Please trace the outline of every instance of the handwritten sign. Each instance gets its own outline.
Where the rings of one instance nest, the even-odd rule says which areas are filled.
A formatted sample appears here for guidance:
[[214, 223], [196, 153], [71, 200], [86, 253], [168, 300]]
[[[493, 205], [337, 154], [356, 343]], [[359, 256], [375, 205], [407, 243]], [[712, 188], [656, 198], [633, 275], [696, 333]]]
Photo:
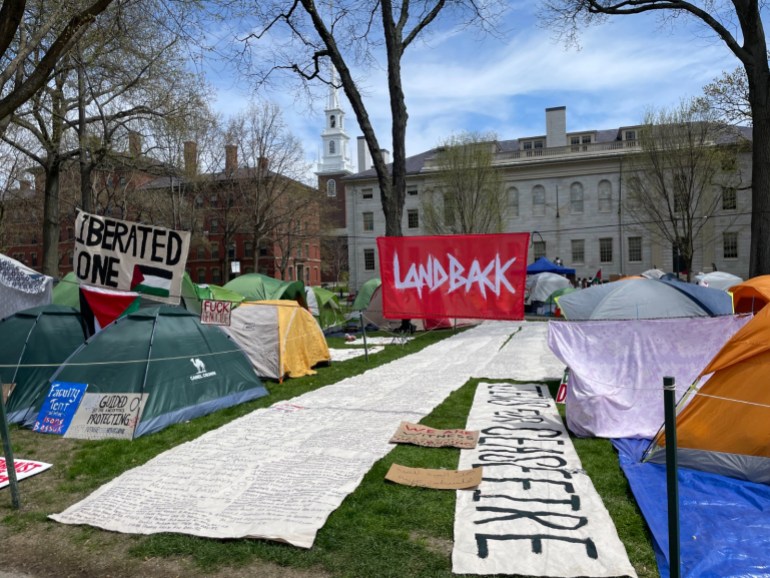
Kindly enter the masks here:
[[412, 468], [393, 463], [384, 479], [403, 485], [422, 487], [434, 489], [461, 490], [466, 489], [472, 489], [478, 486], [482, 479], [482, 471], [480, 467], [462, 471], [418, 468]]
[[108, 438], [125, 439], [133, 439], [134, 431], [141, 417], [147, 398], [141, 394], [131, 393], [87, 393], [84, 397], [64, 437], [82, 439], [104, 439]]
[[231, 301], [213, 300], [203, 300], [201, 304], [201, 323], [206, 324], [226, 326], [230, 326], [231, 322], [231, 315], [233, 303]]
[[[14, 461], [14, 467], [16, 474], [16, 479], [20, 480], [39, 473], [53, 466], [47, 463], [15, 458]], [[0, 489], [9, 485], [9, 478], [7, 470], [6, 460], [0, 457]]]
[[57, 381], [53, 383], [33, 425], [33, 431], [52, 434], [61, 435], [66, 432], [79, 405], [88, 384]]
[[572, 577], [589, 576], [597, 577], [636, 576], [611, 518], [582, 465], [545, 384], [480, 383], [468, 419], [468, 427], [479, 428], [481, 434], [476, 448], [462, 451], [458, 467], [484, 467], [484, 476], [476, 492], [457, 494], [452, 572], [458, 574], [493, 574]]
[[452, 429], [446, 430], [436, 429], [423, 425], [402, 421], [399, 426], [396, 432], [390, 440], [390, 443], [405, 443], [429, 447], [454, 447], [464, 449], [470, 449], [476, 446], [479, 436], [479, 432], [459, 429]]

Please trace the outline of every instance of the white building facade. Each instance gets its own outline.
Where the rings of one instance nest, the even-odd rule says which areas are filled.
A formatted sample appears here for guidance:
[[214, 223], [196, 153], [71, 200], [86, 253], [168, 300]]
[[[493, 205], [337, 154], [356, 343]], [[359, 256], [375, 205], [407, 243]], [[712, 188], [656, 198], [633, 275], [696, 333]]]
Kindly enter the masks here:
[[[651, 268], [673, 271], [676, 260], [675, 249], [651, 230], [639, 224], [624, 209], [628, 175], [628, 157], [640, 150], [637, 139], [640, 127], [574, 132], [566, 132], [566, 107], [546, 108], [546, 134], [495, 143], [494, 165], [502, 174], [508, 200], [504, 232], [530, 232], [531, 240], [528, 263], [544, 255], [552, 260], [559, 258], [564, 266], [576, 269], [576, 277], [593, 277], [601, 269], [603, 280], [639, 274]], [[747, 279], [749, 267], [751, 192], [749, 186], [714, 192], [724, 196], [717, 209], [703, 219], [701, 232], [694, 240], [692, 274], [720, 269]], [[380, 276], [375, 238], [384, 235], [385, 226], [376, 175], [372, 169], [345, 177], [348, 250], [351, 291], [356, 291], [367, 280]], [[434, 188], [437, 174], [436, 149], [407, 158], [407, 190], [402, 227], [404, 236], [427, 235], [421, 223], [422, 199]], [[741, 153], [742, 174], [749, 175], [750, 153]]]

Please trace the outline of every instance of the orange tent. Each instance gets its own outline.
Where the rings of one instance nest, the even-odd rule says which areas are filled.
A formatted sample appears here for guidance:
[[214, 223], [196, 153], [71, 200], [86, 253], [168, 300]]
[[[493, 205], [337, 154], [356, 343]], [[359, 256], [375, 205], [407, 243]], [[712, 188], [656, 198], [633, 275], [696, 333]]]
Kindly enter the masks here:
[[[697, 381], [680, 402], [676, 420], [678, 459], [680, 465], [763, 483], [770, 483], [770, 364], [770, 307], [765, 307], [729, 339], [700, 375]], [[645, 455], [645, 459], [655, 462], [664, 462], [665, 436], [661, 430], [653, 440]], [[707, 379], [699, 389], [695, 386]]]
[[733, 295], [734, 313], [756, 313], [766, 305], [770, 300], [770, 275], [763, 275], [746, 280], [742, 283], [733, 286], [729, 288], [729, 292]]

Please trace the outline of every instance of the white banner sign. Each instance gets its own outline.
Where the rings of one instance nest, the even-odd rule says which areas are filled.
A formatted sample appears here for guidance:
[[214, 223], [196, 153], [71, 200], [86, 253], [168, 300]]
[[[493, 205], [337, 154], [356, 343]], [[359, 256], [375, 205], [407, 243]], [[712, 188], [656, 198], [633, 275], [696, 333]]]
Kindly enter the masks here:
[[581, 464], [547, 387], [541, 384], [479, 383], [466, 428], [482, 430], [476, 449], [462, 450], [458, 469], [484, 467], [483, 481], [475, 492], [458, 492], [455, 517], [453, 561], [453, 572], [460, 574], [508, 574], [551, 577], [590, 577], [636, 576], [613, 522]]
[[94, 215], [80, 211], [77, 216], [74, 261], [75, 274], [82, 283], [126, 291], [137, 291], [153, 299], [167, 303], [178, 304], [180, 300], [182, 279], [189, 249], [190, 233]]
[[[14, 469], [16, 473], [16, 477], [17, 481], [39, 473], [51, 467], [51, 464], [29, 460], [21, 459], [14, 459]], [[6, 462], [4, 458], [0, 457], [0, 488], [10, 485]]]
[[89, 439], [104, 439], [108, 438], [125, 439], [133, 439], [134, 431], [141, 417], [147, 398], [141, 394], [127, 393], [86, 393], [65, 434], [64, 438]]

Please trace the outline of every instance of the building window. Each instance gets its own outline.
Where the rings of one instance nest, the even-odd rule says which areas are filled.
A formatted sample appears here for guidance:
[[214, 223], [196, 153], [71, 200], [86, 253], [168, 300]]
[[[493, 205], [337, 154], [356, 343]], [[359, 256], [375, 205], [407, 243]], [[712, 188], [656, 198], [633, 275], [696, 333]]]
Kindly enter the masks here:
[[738, 259], [738, 233], [729, 231], [727, 232], [723, 232], [723, 257], [726, 259]]
[[612, 211], [612, 190], [610, 182], [606, 180], [599, 181], [598, 190], [598, 205], [599, 211], [604, 213]]
[[336, 197], [337, 194], [336, 189], [336, 181], [333, 179], [329, 179], [326, 184], [326, 189], [327, 197]]
[[219, 244], [214, 242], [211, 246], [211, 255], [212, 259], [219, 259]]
[[375, 270], [375, 254], [374, 249], [364, 249], [364, 269], [367, 271], [371, 271]]
[[202, 195], [197, 195], [195, 198], [195, 204], [196, 208], [201, 208], [203, 205], [203, 199]]
[[688, 193], [687, 180], [684, 175], [675, 175], [673, 180], [674, 196], [674, 212], [679, 213], [687, 211], [689, 203], [688, 200]]
[[637, 236], [633, 237], [628, 237], [628, 262], [642, 262], [642, 237]]
[[374, 216], [373, 212], [365, 212], [361, 215], [363, 215], [363, 231], [373, 231], [374, 227]]
[[533, 216], [545, 216], [545, 191], [544, 187], [540, 185], [536, 185], [532, 190], [533, 206]]
[[514, 217], [519, 217], [519, 192], [517, 188], [511, 187], [508, 192], [509, 210], [510, 215]]
[[197, 271], [197, 283], [201, 283], [201, 284], [206, 282], [206, 269], [204, 268], [198, 268]]
[[571, 242], [571, 250], [572, 260], [571, 258], [573, 264], [583, 264], [585, 261], [585, 239], [572, 239]]
[[533, 245], [533, 256], [536, 261], [538, 258], [546, 256], [546, 241], [535, 241]]
[[254, 253], [253, 249], [253, 245], [252, 242], [249, 242], [244, 245], [244, 257], [247, 258], [253, 258]]
[[410, 196], [417, 196], [418, 194], [418, 189], [408, 189], [407, 191], [407, 195]]
[[35, 268], [38, 264], [38, 257], [37, 252], [31, 252], [30, 255], [31, 266]]
[[217, 206], [218, 202], [218, 197], [216, 193], [210, 195], [210, 199], [209, 199], [211, 207], [212, 206]]
[[197, 246], [197, 259], [200, 260], [204, 260], [206, 257], [205, 247], [201, 246]]
[[722, 210], [733, 210], [737, 209], [737, 190], [733, 187], [722, 187]]
[[335, 115], [330, 115], [330, 128], [335, 128], [336, 124], [336, 119]]
[[634, 130], [626, 130], [624, 133], [624, 140], [629, 141], [635, 141], [637, 137], [636, 136], [636, 131]]
[[222, 279], [221, 274], [221, 272], [219, 268], [213, 268], [212, 271], [212, 283], [215, 284], [221, 284]]
[[589, 150], [587, 144], [590, 144], [592, 139], [591, 135], [576, 135], [570, 137], [570, 143], [572, 152], [585, 151]]
[[455, 224], [455, 196], [450, 193], [443, 193], [443, 199], [444, 225], [448, 227], [453, 227]]
[[582, 183], [576, 182], [571, 185], [570, 190], [570, 209], [571, 213], [577, 213], [575, 214], [583, 213], [583, 188]]
[[219, 232], [219, 223], [218, 219], [211, 219], [210, 224], [210, 232], [215, 233]]
[[362, 189], [362, 199], [364, 200], [368, 200], [373, 199], [373, 190], [372, 188]]
[[329, 154], [333, 155], [336, 154], [336, 146], [335, 141], [331, 140], [329, 143]]
[[410, 229], [415, 229], [419, 227], [419, 216], [418, 209], [409, 209], [407, 213], [407, 227]]
[[268, 248], [266, 244], [260, 244], [259, 249], [259, 256], [267, 256], [268, 254]]
[[613, 260], [613, 238], [600, 238], [599, 241], [600, 263], [611, 263]]

